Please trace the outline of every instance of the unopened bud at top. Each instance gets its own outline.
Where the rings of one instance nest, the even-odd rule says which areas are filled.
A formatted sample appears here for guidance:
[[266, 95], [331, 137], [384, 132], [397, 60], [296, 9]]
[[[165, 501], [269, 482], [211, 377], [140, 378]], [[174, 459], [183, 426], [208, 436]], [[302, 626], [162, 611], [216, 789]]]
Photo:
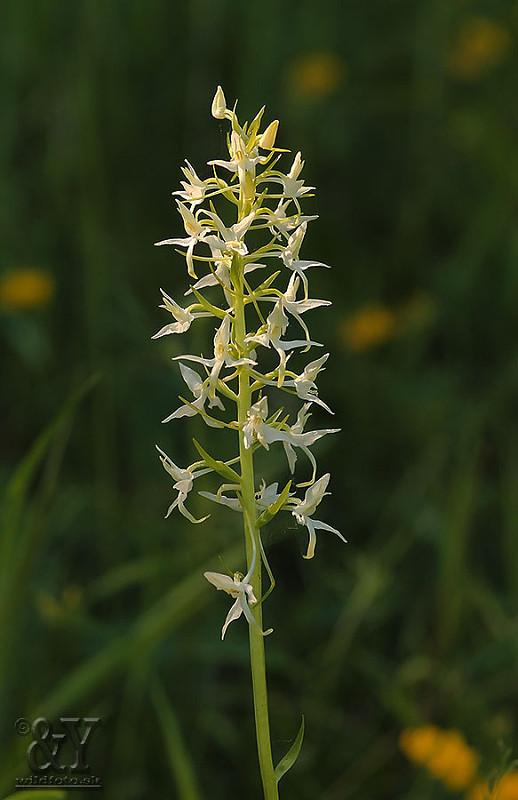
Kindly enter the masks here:
[[262, 135], [259, 140], [259, 146], [264, 149], [272, 149], [274, 146], [279, 124], [279, 120], [274, 120], [266, 129]]
[[212, 115], [217, 119], [224, 119], [226, 110], [226, 100], [221, 86], [218, 86], [212, 104]]

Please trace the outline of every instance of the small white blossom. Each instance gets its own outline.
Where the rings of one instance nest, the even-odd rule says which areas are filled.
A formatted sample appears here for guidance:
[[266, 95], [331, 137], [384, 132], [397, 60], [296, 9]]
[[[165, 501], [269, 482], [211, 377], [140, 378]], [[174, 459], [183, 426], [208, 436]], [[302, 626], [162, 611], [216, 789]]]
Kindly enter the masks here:
[[319, 398], [316, 385], [315, 380], [319, 373], [323, 370], [323, 366], [330, 355], [326, 353], [324, 356], [308, 364], [300, 375], [296, 375], [293, 379], [288, 379], [284, 381], [284, 388], [294, 388], [298, 397], [306, 402], [318, 404], [327, 411], [332, 414], [334, 413], [324, 401]]
[[268, 415], [268, 407], [267, 398], [263, 397], [260, 401], [253, 405], [248, 412], [246, 421], [243, 426], [244, 442], [246, 448], [250, 448], [256, 439], [265, 449], [269, 449], [269, 445], [275, 442], [282, 442], [286, 453], [291, 472], [294, 471], [296, 457], [293, 448], [301, 448], [309, 458], [314, 470], [316, 470], [316, 463], [314, 457], [309, 448], [313, 444], [319, 439], [328, 434], [339, 432], [339, 429], [324, 429], [304, 432], [304, 426], [310, 415], [308, 412], [309, 404], [305, 404], [299, 412], [296, 423], [281, 429], [266, 423], [266, 419]]
[[178, 467], [157, 445], [156, 448], [159, 453], [160, 460], [167, 473], [172, 477], [175, 482], [173, 487], [178, 493], [177, 497], [169, 507], [166, 515], [166, 519], [177, 506], [181, 514], [194, 523], [200, 523], [206, 520], [209, 515], [199, 519], [194, 518], [192, 514], [185, 508], [184, 503], [193, 486], [193, 481], [197, 478], [211, 471], [210, 469], [203, 469], [195, 470], [191, 467], [184, 469]]
[[161, 289], [164, 303], [160, 306], [170, 312], [177, 322], [171, 323], [161, 328], [152, 338], [157, 339], [166, 335], [183, 333], [189, 329], [193, 321], [197, 318], [210, 316], [210, 313], [203, 311], [191, 312], [192, 305], [187, 310], [180, 306]]
[[[256, 508], [259, 515], [279, 499], [278, 482], [268, 485], [263, 481], [261, 487], [255, 494]], [[242, 512], [242, 507], [238, 497], [228, 497], [222, 493], [222, 486], [217, 493], [202, 491], [198, 493], [205, 498], [236, 511]], [[289, 492], [288, 497], [293, 496]]]
[[166, 423], [174, 419], [193, 416], [200, 414], [208, 426], [214, 427], [223, 427], [222, 424], [215, 420], [206, 413], [204, 406], [208, 399], [210, 408], [215, 406], [221, 410], [225, 410], [222, 401], [216, 396], [210, 398], [210, 385], [209, 380], [203, 381], [196, 371], [183, 364], [180, 364], [180, 371], [185, 382], [195, 398], [191, 405], [184, 404], [161, 422]]
[[214, 337], [214, 357], [210, 358], [188, 355], [184, 355], [176, 357], [177, 360], [183, 359], [193, 361], [204, 365], [211, 368], [209, 384], [210, 390], [210, 396], [213, 397], [221, 369], [225, 366], [234, 368], [243, 365], [254, 365], [255, 363], [252, 359], [246, 358], [237, 358], [235, 354], [235, 349], [232, 344], [230, 335], [231, 329], [231, 318], [229, 314], [226, 314]]
[[250, 606], [257, 603], [253, 588], [250, 581], [256, 562], [256, 550], [254, 545], [254, 552], [250, 567], [245, 577], [240, 573], [234, 573], [233, 578], [224, 574], [212, 572], [205, 572], [204, 577], [219, 590], [227, 592], [235, 601], [228, 613], [222, 629], [222, 641], [230, 623], [238, 619], [243, 614], [250, 625], [258, 629], [263, 636], [272, 632], [272, 628], [265, 632], [263, 632], [251, 611]]
[[285, 341], [281, 339], [287, 328], [289, 320], [284, 310], [285, 305], [282, 298], [276, 300], [273, 310], [267, 317], [265, 328], [262, 332], [247, 337], [247, 342], [260, 344], [266, 347], [272, 346], [279, 355], [279, 364], [277, 369], [278, 377], [278, 386], [281, 387], [283, 383], [286, 370], [287, 358], [290, 351], [297, 348], [313, 346], [322, 346], [321, 344], [310, 339]]
[[219, 217], [212, 212], [207, 212], [207, 215], [212, 218], [220, 236], [210, 235], [205, 237], [205, 241], [209, 246], [215, 256], [220, 257], [223, 253], [231, 255], [234, 253], [241, 255], [246, 255], [248, 251], [247, 247], [243, 240], [244, 235], [248, 230], [254, 218], [255, 214], [251, 213], [239, 222], [234, 224], [229, 228], [224, 225]]
[[304, 181], [298, 179], [301, 172], [304, 166], [300, 151], [296, 155], [289, 172], [287, 175], [281, 173], [262, 179], [265, 181], [279, 183], [282, 187], [282, 196], [294, 200], [315, 189], [315, 187], [311, 187], [304, 186]]
[[233, 130], [230, 137], [230, 144], [229, 151], [231, 158], [229, 161], [221, 160], [214, 160], [207, 162], [210, 165], [223, 167], [231, 172], [237, 172], [240, 183], [248, 188], [251, 180], [255, 179], [255, 175], [256, 165], [265, 159], [259, 155], [257, 148], [253, 148], [249, 151], [246, 143], [238, 132]]
[[248, 449], [252, 446], [252, 442], [256, 439], [268, 449], [268, 445], [262, 434], [265, 427], [264, 421], [268, 413], [267, 398], [263, 397], [248, 410], [247, 415], [247, 419], [243, 426], [244, 442], [246, 448]]
[[182, 171], [187, 181], [180, 181], [184, 191], [178, 191], [172, 192], [173, 196], [177, 195], [184, 200], [191, 203], [191, 210], [203, 201], [208, 190], [214, 179], [202, 180], [199, 178], [191, 164], [186, 160], [187, 167], [182, 167]]
[[309, 559], [313, 557], [316, 544], [316, 529], [324, 530], [335, 533], [342, 541], [347, 542], [340, 532], [326, 523], [311, 518], [324, 496], [329, 493], [325, 491], [329, 482], [330, 474], [326, 472], [321, 478], [308, 488], [305, 494], [304, 500], [292, 499], [288, 500], [286, 504], [291, 504], [292, 508], [292, 514], [300, 525], [305, 525], [309, 532], [309, 539], [307, 551], [304, 558]]
[[170, 245], [175, 245], [187, 247], [186, 258], [189, 275], [195, 278], [197, 277], [193, 265], [193, 253], [195, 245], [204, 239], [206, 235], [210, 232], [208, 227], [204, 226], [199, 222], [194, 214], [184, 205], [178, 200], [178, 208], [183, 220], [186, 233], [188, 234], [187, 238], [180, 238], [166, 239], [155, 243], [155, 246]]
[[289, 199], [285, 200], [280, 199], [275, 210], [267, 209], [263, 209], [260, 216], [265, 218], [270, 229], [273, 234], [281, 233], [287, 240], [293, 230], [303, 223], [318, 219], [318, 215], [302, 215], [298, 212], [290, 216], [287, 212], [287, 207], [293, 202]]

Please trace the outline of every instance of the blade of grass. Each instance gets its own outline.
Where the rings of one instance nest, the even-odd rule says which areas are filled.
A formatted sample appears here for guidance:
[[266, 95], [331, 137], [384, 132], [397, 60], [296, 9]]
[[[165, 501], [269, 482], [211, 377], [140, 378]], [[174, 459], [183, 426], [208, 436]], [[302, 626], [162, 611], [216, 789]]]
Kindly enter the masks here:
[[195, 771], [184, 742], [179, 722], [163, 687], [159, 682], [155, 680], [150, 690], [151, 698], [161, 727], [164, 744], [171, 771], [175, 781], [179, 800], [201, 800], [201, 795], [198, 788], [195, 776]]

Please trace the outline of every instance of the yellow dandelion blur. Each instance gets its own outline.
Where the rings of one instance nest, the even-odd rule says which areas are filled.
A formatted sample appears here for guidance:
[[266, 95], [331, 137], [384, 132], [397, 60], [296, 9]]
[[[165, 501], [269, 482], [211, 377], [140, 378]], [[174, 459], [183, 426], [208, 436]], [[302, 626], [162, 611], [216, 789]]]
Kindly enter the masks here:
[[518, 800], [518, 772], [509, 772], [503, 776], [497, 785], [495, 791], [495, 800]]
[[479, 762], [479, 755], [473, 749], [469, 747], [461, 733], [456, 730], [442, 730], [433, 725], [429, 725], [418, 728], [405, 730], [401, 733], [399, 742], [401, 749], [410, 760], [426, 768], [431, 775], [442, 782], [449, 788], [456, 791], [468, 788], [473, 782], [476, 776]]
[[492, 800], [492, 795], [489, 786], [486, 782], [479, 782], [474, 784], [469, 792], [466, 796], [468, 800]]
[[399, 743], [401, 749], [408, 759], [418, 764], [424, 764], [428, 759], [436, 747], [442, 732], [436, 726], [430, 725], [417, 728], [411, 729], [406, 729], [400, 734]]
[[448, 65], [450, 73], [455, 77], [462, 80], [473, 80], [498, 65], [506, 56], [510, 47], [510, 35], [503, 25], [488, 18], [482, 17], [473, 17], [467, 21], [461, 30], [448, 58]]
[[292, 63], [288, 69], [287, 77], [289, 87], [295, 94], [315, 99], [330, 94], [342, 85], [346, 76], [346, 69], [344, 61], [336, 54], [329, 52], [320, 52], [306, 55]]
[[518, 772], [509, 772], [500, 779], [491, 790], [487, 782], [481, 782], [474, 785], [467, 797], [467, 800], [518, 800]]
[[19, 310], [31, 309], [43, 307], [49, 304], [54, 296], [55, 288], [54, 280], [51, 274], [40, 268], [27, 267], [8, 270], [0, 276], [0, 306], [4, 311], [13, 312]]
[[468, 787], [474, 779], [478, 770], [479, 757], [467, 744], [461, 733], [455, 730], [443, 731], [436, 746], [426, 763], [426, 768], [434, 777], [440, 780], [447, 786], [453, 790], [459, 790]]
[[371, 304], [365, 306], [343, 322], [340, 331], [340, 336], [344, 344], [351, 350], [360, 351], [374, 347], [381, 344], [394, 336], [397, 328], [397, 321], [396, 314], [389, 308], [379, 304]]

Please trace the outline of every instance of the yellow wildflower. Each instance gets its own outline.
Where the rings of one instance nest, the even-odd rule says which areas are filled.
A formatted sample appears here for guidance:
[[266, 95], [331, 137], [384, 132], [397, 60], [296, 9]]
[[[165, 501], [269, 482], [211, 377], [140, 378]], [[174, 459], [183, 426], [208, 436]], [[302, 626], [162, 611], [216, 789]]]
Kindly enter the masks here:
[[344, 81], [346, 74], [345, 64], [339, 56], [333, 53], [322, 52], [309, 54], [295, 61], [289, 69], [288, 76], [289, 87], [298, 95], [314, 98], [322, 97], [335, 91]]
[[518, 772], [509, 772], [502, 777], [497, 787], [497, 800], [518, 800]]
[[430, 725], [412, 729], [406, 729], [401, 733], [399, 741], [400, 747], [409, 760], [422, 765], [426, 762], [436, 747], [442, 732], [436, 726]]
[[481, 782], [476, 784], [472, 789], [468, 796], [468, 800], [518, 800], [518, 772], [508, 772], [495, 785], [491, 791], [488, 782]]
[[396, 314], [389, 308], [379, 304], [372, 304], [365, 306], [344, 322], [341, 328], [341, 338], [348, 348], [355, 351], [360, 351], [374, 347], [393, 337], [397, 328]]
[[49, 304], [54, 295], [55, 287], [53, 278], [47, 271], [37, 268], [28, 267], [9, 270], [0, 276], [0, 307], [7, 312], [43, 307]]
[[475, 79], [500, 63], [506, 55], [510, 46], [510, 37], [508, 31], [499, 23], [484, 17], [474, 17], [467, 21], [460, 33], [449, 56], [449, 70], [454, 77], [464, 80]]
[[414, 729], [410, 729], [403, 731], [400, 737], [400, 747], [409, 759], [425, 767], [432, 776], [442, 781], [446, 786], [454, 791], [467, 788], [472, 784], [477, 772], [479, 758], [476, 752], [469, 747], [461, 733], [455, 730], [448, 730], [444, 731], [434, 726], [429, 725]]
[[486, 782], [478, 782], [474, 784], [469, 792], [466, 796], [467, 800], [491, 800], [492, 796], [489, 786]]
[[471, 784], [476, 775], [479, 759], [475, 752], [468, 746], [462, 734], [455, 730], [442, 732], [436, 747], [430, 756], [426, 763], [427, 770], [451, 789], [456, 790], [464, 789]]

